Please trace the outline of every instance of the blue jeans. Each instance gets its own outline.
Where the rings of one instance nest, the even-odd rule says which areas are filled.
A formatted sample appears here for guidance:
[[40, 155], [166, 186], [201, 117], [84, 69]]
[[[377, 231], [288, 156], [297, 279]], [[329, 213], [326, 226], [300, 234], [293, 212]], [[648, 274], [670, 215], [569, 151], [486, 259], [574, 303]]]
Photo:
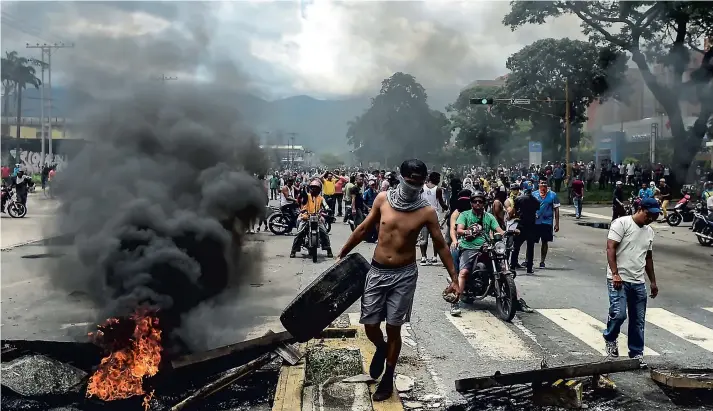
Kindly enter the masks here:
[[578, 217], [580, 217], [582, 212], [582, 198], [577, 196], [574, 196], [573, 198], [575, 210], [575, 215]]
[[454, 263], [455, 269], [458, 274], [459, 271], [459, 255], [460, 253], [458, 248], [455, 249], [455, 250], [451, 248], [450, 250]]
[[636, 355], [643, 354], [644, 346], [644, 339], [645, 317], [647, 301], [647, 292], [645, 283], [635, 283], [623, 282], [622, 288], [618, 290], [614, 289], [612, 280], [607, 280], [609, 298], [610, 304], [607, 323], [607, 327], [603, 334], [605, 340], [610, 342], [616, 341], [619, 335], [621, 326], [627, 318], [627, 309], [629, 314], [628, 335], [629, 358]]

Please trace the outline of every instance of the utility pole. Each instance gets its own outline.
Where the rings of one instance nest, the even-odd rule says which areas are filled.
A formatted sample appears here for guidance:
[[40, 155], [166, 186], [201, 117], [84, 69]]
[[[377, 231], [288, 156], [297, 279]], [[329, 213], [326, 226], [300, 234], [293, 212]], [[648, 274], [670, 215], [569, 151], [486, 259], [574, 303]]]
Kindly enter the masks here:
[[41, 69], [41, 85], [40, 92], [41, 108], [40, 112], [41, 138], [41, 159], [40, 163], [41, 171], [45, 164], [46, 145], [45, 126], [45, 118], [44, 114], [45, 104], [44, 94], [45, 84], [45, 69], [47, 65], [44, 60], [45, 56], [45, 52], [43, 48], [42, 53], [41, 60], [31, 59], [32, 63], [39, 66]]
[[[26, 48], [32, 48], [41, 49], [42, 53], [42, 60], [44, 63], [44, 55], [47, 54], [48, 82], [48, 98], [50, 103], [48, 106], [47, 116], [49, 120], [48, 131], [48, 150], [49, 158], [53, 160], [52, 131], [52, 101], [53, 103], [52, 94], [52, 79], [51, 75], [52, 69], [52, 64], [51, 59], [53, 50], [65, 48], [74, 48], [74, 44], [65, 44], [61, 42], [60, 43], [46, 44], [38, 44], [32, 45], [26, 42]], [[44, 106], [44, 99], [41, 104]], [[66, 124], [64, 124], [65, 128]], [[43, 86], [44, 88], [44, 81]]]
[[295, 137], [297, 133], [292, 132], [287, 134], [290, 136], [290, 142], [289, 149], [288, 153], [289, 153], [290, 168], [294, 170], [294, 147]]
[[566, 106], [565, 110], [566, 144], [566, 175], [568, 182], [571, 175], [570, 150], [570, 110], [569, 97], [568, 80], [565, 80], [565, 98]]

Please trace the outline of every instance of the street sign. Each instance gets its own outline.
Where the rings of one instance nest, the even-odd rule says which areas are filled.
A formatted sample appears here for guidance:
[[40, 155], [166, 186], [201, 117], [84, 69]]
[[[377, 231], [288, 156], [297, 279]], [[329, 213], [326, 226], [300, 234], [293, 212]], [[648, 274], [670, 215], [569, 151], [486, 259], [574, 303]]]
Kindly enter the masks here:
[[511, 104], [530, 104], [530, 99], [511, 99]]

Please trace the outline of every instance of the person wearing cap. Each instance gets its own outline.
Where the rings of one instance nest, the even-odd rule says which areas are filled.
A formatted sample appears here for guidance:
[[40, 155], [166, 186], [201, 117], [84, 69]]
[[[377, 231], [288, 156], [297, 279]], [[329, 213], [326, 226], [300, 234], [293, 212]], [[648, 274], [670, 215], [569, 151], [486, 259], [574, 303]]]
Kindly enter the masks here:
[[581, 218], [583, 204], [584, 186], [584, 182], [579, 178], [581, 176], [575, 175], [573, 180], [571, 184], [571, 193], [574, 204], [575, 212], [575, 218], [577, 219]]
[[659, 190], [659, 198], [661, 202], [661, 208], [664, 220], [666, 220], [668, 215], [667, 210], [671, 196], [671, 188], [667, 184], [665, 178], [660, 178], [659, 181], [658, 192]]
[[627, 214], [624, 203], [624, 198], [623, 185], [622, 181], [617, 181], [615, 189], [613, 193], [612, 214], [612, 221]]
[[560, 201], [556, 193], [550, 191], [546, 180], [539, 181], [539, 190], [533, 193], [533, 197], [540, 202], [540, 207], [537, 213], [535, 227], [535, 243], [541, 242], [541, 254], [539, 268], [545, 268], [545, 262], [548, 250], [548, 244], [554, 240], [553, 233], [559, 231], [559, 213]]
[[[322, 189], [322, 185], [319, 178], [314, 178], [308, 185], [309, 190], [305, 197], [305, 201], [300, 208], [299, 222], [297, 234], [293, 242], [290, 258], [295, 258], [296, 253], [300, 251], [304, 238], [307, 234], [307, 221], [310, 214], [317, 214], [323, 209], [329, 211], [330, 209], [325, 199], [320, 194]], [[319, 232], [322, 249], [326, 251], [329, 258], [333, 258], [333, 255], [330, 244], [329, 236], [323, 221], [320, 217]]]
[[609, 302], [607, 326], [603, 334], [607, 356], [612, 357], [619, 357], [617, 340], [622, 323], [629, 317], [628, 334], [628, 354], [630, 358], [638, 359], [642, 367], [646, 366], [643, 356], [645, 319], [647, 300], [647, 293], [644, 272], [649, 277], [651, 297], [655, 298], [658, 294], [652, 255], [654, 231], [649, 225], [658, 218], [661, 210], [655, 198], [645, 198], [641, 202], [635, 215], [621, 217], [612, 222], [609, 230], [606, 250], [607, 258], [607, 279]]

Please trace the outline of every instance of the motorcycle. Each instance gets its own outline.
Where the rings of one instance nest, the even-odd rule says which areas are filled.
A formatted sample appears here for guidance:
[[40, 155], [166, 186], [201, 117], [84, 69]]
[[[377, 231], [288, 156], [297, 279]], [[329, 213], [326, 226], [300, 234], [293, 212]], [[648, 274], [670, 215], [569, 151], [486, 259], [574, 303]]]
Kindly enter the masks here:
[[626, 215], [634, 215], [639, 206], [641, 200], [636, 193], [632, 191], [628, 203], [625, 208], [626, 210]]
[[695, 211], [694, 224], [693, 232], [696, 236], [700, 244], [706, 246], [713, 246], [713, 221], [711, 220], [705, 214]]
[[[284, 235], [290, 232], [297, 227], [297, 220], [298, 214], [296, 213], [292, 216], [284, 214], [279, 208], [273, 207], [268, 207], [272, 209], [272, 214], [268, 217], [267, 222], [269, 230], [276, 235]], [[325, 224], [327, 232], [331, 232], [331, 226], [336, 220], [334, 213], [331, 209], [329, 213], [324, 213]]]
[[19, 202], [14, 198], [14, 192], [10, 189], [2, 189], [2, 197], [4, 201], [4, 207], [3, 211], [5, 212], [13, 218], [23, 218], [27, 214], [27, 210], [26, 206]]
[[[666, 222], [671, 226], [677, 226], [683, 222], [693, 222], [694, 218], [694, 209], [691, 209], [689, 206], [691, 199], [691, 195], [687, 194], [682, 198], [680, 199], [674, 207], [673, 211], [667, 215]], [[699, 209], [700, 207], [700, 203], [696, 206], [697, 212], [703, 212]]]
[[493, 239], [488, 241], [482, 246], [474, 264], [473, 270], [468, 277], [461, 298], [467, 303], [483, 299], [488, 296], [494, 296], [496, 300], [497, 316], [505, 321], [510, 322], [515, 316], [517, 304], [517, 293], [514, 279], [516, 275], [515, 271], [510, 269], [509, 260], [513, 242], [509, 239], [515, 234], [509, 230], [505, 235], [499, 234], [494, 234]]
[[313, 261], [315, 264], [317, 261], [318, 250], [321, 246], [320, 241], [320, 235], [319, 228], [320, 220], [325, 218], [326, 213], [319, 212], [321, 213], [315, 213], [309, 214], [307, 222], [307, 227], [304, 229], [308, 230], [307, 234], [304, 238], [303, 244], [301, 246], [307, 250]]

